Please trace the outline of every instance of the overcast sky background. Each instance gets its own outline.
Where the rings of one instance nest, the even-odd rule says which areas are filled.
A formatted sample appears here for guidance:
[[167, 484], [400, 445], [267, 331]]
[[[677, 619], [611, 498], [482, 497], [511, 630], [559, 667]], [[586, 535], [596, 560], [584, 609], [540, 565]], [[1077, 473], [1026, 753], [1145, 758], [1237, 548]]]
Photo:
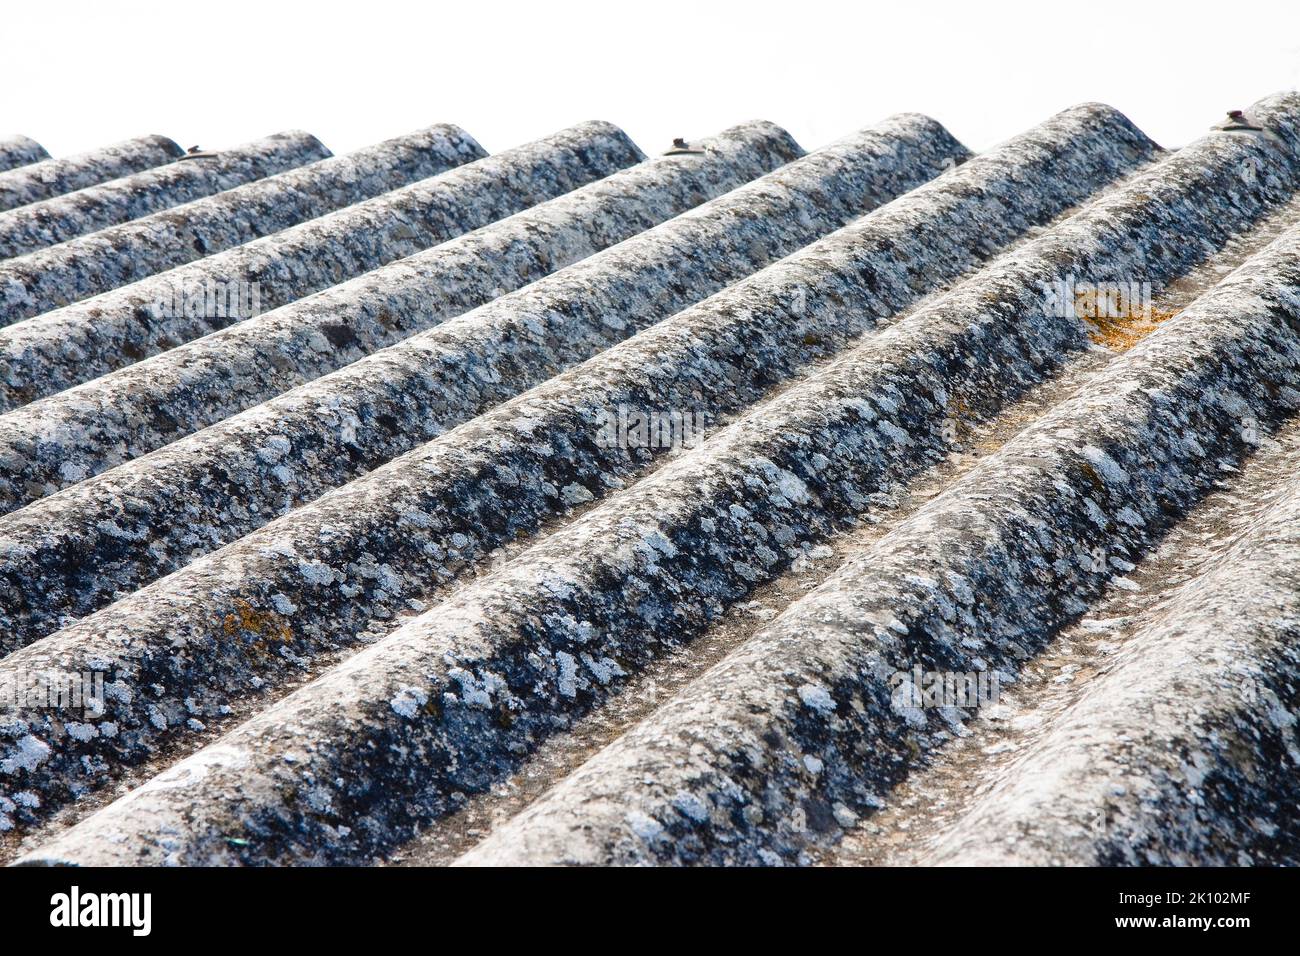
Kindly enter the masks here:
[[355, 3], [224, 0], [220, 3], [3, 0], [0, 15], [0, 134], [26, 133], [58, 156], [153, 131], [188, 145], [220, 148], [288, 128], [307, 129], [337, 154], [435, 122], [457, 122], [493, 152], [592, 117], [620, 124], [647, 152], [660, 151], [676, 136], [703, 136], [745, 119], [764, 118], [783, 125], [807, 148], [815, 148], [897, 111], [914, 110], [933, 115], [973, 149], [986, 148], [1077, 102], [1096, 99], [1116, 106], [1164, 146], [1185, 144], [1230, 109], [1300, 84], [1300, 1], [1228, 3], [834, 3], [817, 0], [722, 2], [669, 0], [410, 3], [371, 0]]

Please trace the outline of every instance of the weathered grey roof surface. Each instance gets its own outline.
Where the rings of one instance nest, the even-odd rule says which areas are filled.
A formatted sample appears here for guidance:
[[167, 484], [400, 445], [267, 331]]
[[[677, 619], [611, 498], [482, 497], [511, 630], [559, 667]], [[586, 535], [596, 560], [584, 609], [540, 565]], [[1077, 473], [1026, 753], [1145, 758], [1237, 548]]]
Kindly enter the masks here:
[[[807, 155], [777, 126], [752, 122], [646, 159], [619, 129], [592, 122], [490, 157], [449, 126], [163, 210], [177, 181], [154, 171], [120, 181], [159, 194], [114, 214], [111, 226], [0, 264], [10, 307], [0, 337], [0, 858], [35, 863], [1300, 863], [1300, 736], [1300, 94], [1286, 93], [1176, 151], [1164, 151], [1108, 106], [1076, 106], [976, 157], [929, 118], [905, 113]], [[256, 287], [257, 307], [230, 311], [210, 292]], [[933, 696], [933, 676], [978, 688], [979, 699]], [[92, 701], [50, 698], [73, 678], [91, 688]]]

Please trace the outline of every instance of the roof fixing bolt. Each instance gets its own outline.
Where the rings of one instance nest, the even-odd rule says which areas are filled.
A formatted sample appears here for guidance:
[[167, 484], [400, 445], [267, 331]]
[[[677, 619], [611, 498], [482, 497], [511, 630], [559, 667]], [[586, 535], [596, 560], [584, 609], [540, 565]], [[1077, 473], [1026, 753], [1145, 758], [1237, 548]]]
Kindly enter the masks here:
[[1228, 111], [1224, 120], [1211, 128], [1231, 132], [1247, 131], [1263, 132], [1262, 128], [1251, 121], [1243, 110], [1237, 109]]
[[205, 150], [201, 147], [196, 145], [189, 148], [182, 156], [178, 157], [178, 160], [188, 160], [213, 158], [219, 155], [215, 152]]
[[705, 150], [693, 146], [687, 139], [680, 137], [673, 138], [672, 146], [664, 155], [702, 154]]

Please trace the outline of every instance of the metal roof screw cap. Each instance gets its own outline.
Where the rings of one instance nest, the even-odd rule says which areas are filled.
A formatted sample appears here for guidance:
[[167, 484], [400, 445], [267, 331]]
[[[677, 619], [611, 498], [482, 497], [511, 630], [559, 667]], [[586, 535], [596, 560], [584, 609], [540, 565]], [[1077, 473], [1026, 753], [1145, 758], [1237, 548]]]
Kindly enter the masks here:
[[705, 150], [693, 147], [685, 138], [679, 137], [673, 138], [672, 148], [664, 153], [667, 155], [702, 154]]
[[1262, 127], [1253, 124], [1242, 110], [1230, 110], [1227, 114], [1227, 118], [1212, 128], [1227, 131], [1241, 130], [1246, 131], [1262, 131]]

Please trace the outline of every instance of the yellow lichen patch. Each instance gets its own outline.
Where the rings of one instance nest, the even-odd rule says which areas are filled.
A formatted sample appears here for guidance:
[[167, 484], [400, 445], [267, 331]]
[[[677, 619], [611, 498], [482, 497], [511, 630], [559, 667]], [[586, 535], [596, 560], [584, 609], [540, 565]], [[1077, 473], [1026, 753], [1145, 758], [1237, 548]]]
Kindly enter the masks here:
[[234, 602], [235, 611], [225, 616], [223, 620], [223, 628], [226, 634], [232, 635], [239, 631], [244, 631], [265, 639], [275, 639], [286, 642], [292, 639], [292, 632], [287, 622], [279, 615], [272, 611], [257, 611], [248, 601], [237, 597]]
[[970, 420], [973, 416], [968, 405], [963, 396], [959, 394], [955, 394], [950, 397], [946, 407], [946, 411], [947, 417], [959, 422], [964, 423]]
[[1176, 311], [1162, 311], [1151, 307], [1130, 315], [1115, 317], [1101, 315], [1090, 317], [1085, 320], [1089, 326], [1089, 337], [1092, 342], [1118, 352], [1123, 352], [1129, 350], [1161, 324], [1176, 314]]

